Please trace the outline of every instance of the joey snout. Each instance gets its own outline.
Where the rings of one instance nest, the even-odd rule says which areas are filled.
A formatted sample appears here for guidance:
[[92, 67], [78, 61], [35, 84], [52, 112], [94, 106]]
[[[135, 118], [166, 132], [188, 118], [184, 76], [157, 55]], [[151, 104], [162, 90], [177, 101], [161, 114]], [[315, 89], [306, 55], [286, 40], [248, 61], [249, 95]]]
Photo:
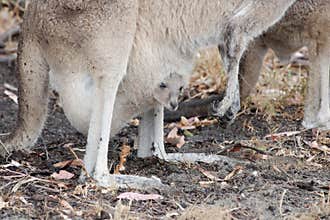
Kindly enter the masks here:
[[173, 111], [177, 110], [178, 106], [178, 99], [177, 95], [172, 94], [168, 89], [156, 89], [154, 92], [154, 96], [155, 100], [161, 104], [166, 108], [171, 111]]
[[170, 111], [176, 111], [178, 108], [178, 100], [176, 99], [171, 99], [169, 103], [168, 108]]

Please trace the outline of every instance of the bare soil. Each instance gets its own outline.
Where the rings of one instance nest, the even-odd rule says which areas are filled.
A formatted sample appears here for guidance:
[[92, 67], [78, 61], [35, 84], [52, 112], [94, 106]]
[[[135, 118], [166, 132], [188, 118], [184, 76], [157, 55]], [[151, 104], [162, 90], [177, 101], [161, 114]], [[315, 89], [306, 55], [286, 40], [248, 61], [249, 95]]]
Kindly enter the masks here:
[[[136, 158], [136, 149], [131, 153], [126, 164], [124, 174], [159, 177], [163, 183], [171, 186], [169, 191], [148, 190], [144, 191], [132, 190], [114, 190], [97, 187], [91, 179], [85, 183], [79, 183], [80, 168], [72, 165], [60, 169], [76, 174], [71, 180], [55, 180], [50, 175], [61, 170], [53, 164], [75, 158], [72, 149], [79, 158], [83, 158], [83, 151], [86, 139], [71, 126], [53, 99], [50, 104], [49, 117], [40, 139], [31, 152], [15, 152], [10, 157], [0, 160], [0, 219], [143, 219], [277, 219], [298, 217], [302, 219], [330, 219], [329, 187], [330, 183], [330, 161], [328, 152], [313, 148], [311, 142], [315, 141], [320, 145], [330, 146], [330, 133], [313, 130], [305, 130], [301, 125], [303, 107], [291, 105], [279, 110], [270, 119], [254, 107], [249, 105], [240, 115], [233, 124], [225, 128], [218, 125], [213, 125], [195, 129], [186, 138], [187, 142], [181, 150], [168, 145], [167, 151], [219, 153], [242, 162], [235, 164], [220, 162], [212, 164], [180, 164], [168, 163], [155, 158], [143, 159]], [[0, 134], [8, 133], [14, 128], [18, 106], [4, 94], [4, 82], [17, 86], [14, 67], [10, 68], [2, 63], [0, 67]], [[120, 148], [125, 141], [132, 147], [138, 130], [134, 125], [123, 129], [110, 143], [109, 164], [116, 165], [120, 154]], [[116, 198], [121, 192], [159, 193], [165, 198], [155, 201], [120, 201]], [[302, 131], [294, 135], [266, 138], [265, 135], [290, 131]], [[6, 166], [13, 161], [19, 162], [20, 166]], [[247, 147], [258, 148], [259, 152]], [[213, 180], [212, 176], [218, 179]]]

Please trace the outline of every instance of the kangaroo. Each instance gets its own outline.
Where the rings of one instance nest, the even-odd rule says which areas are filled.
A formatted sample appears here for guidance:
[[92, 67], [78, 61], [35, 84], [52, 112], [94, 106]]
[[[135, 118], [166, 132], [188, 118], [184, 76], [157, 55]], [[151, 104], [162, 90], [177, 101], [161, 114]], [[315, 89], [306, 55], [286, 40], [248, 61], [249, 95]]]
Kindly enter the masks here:
[[[112, 186], [118, 185], [131, 187], [157, 185], [154, 180], [135, 176], [118, 176], [109, 174], [107, 163], [108, 144], [110, 136], [117, 132], [130, 117], [157, 109], [153, 108], [155, 87], [173, 71], [183, 76], [192, 72], [195, 55], [199, 48], [220, 45], [229, 79], [226, 95], [217, 112], [222, 115], [230, 107], [236, 111], [239, 106], [238, 75], [238, 64], [245, 49], [249, 42], [278, 21], [284, 14], [287, 9], [296, 0], [284, 0], [270, 1], [266, 4], [261, 0], [202, 1], [198, 0], [159, 0], [155, 1], [139, 0], [87, 0], [83, 1], [63, 0], [36, 1], [32, 0], [25, 15], [18, 56], [19, 90], [19, 111], [16, 129], [8, 139], [4, 141], [4, 147], [0, 149], [2, 155], [13, 150], [33, 145], [39, 135], [46, 118], [49, 82], [59, 91], [64, 111], [70, 122], [78, 129], [87, 133], [87, 145], [84, 160], [87, 172], [101, 185]], [[159, 133], [156, 131], [154, 139], [159, 140]]]
[[272, 48], [282, 62], [288, 62], [292, 53], [304, 46], [307, 46], [309, 50], [310, 66], [310, 71], [308, 81], [307, 94], [305, 102], [305, 111], [303, 123], [303, 127], [310, 128], [319, 127], [325, 129], [330, 129], [330, 113], [329, 92], [330, 44], [330, 16], [328, 13], [330, 10], [330, 0], [311, 0], [309, 1], [297, 1], [287, 12], [284, 18], [251, 44], [240, 64], [240, 84], [241, 98], [245, 98], [254, 87], [258, 79], [263, 60], [268, 48]]

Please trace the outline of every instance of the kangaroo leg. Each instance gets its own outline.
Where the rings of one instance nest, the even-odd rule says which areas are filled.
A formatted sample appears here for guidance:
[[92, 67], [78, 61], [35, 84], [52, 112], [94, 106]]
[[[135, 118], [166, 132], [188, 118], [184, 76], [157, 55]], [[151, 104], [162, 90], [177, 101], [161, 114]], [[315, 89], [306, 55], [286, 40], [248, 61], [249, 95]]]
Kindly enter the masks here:
[[311, 69], [313, 72], [318, 71], [320, 74], [320, 105], [319, 110], [317, 114], [317, 126], [318, 126], [325, 129], [329, 129], [330, 127], [330, 112], [329, 91], [330, 93], [329, 87], [330, 83], [329, 74], [330, 69], [329, 68], [330, 46], [330, 45], [326, 44], [319, 46], [320, 53], [317, 57], [313, 58], [311, 65]]
[[252, 91], [255, 87], [255, 86], [258, 81], [263, 63], [264, 58], [267, 52], [268, 48], [267, 46], [263, 44], [262, 40], [259, 37], [258, 39], [251, 43], [248, 48], [245, 52], [240, 62], [239, 71], [239, 83], [240, 97], [242, 100], [246, 98]]
[[321, 78], [321, 94], [320, 109], [318, 113], [318, 122], [320, 126], [325, 125], [330, 122], [330, 114], [329, 95], [329, 66], [328, 62], [329, 56], [325, 56], [321, 58], [320, 59], [321, 64], [320, 68]]
[[330, 75], [329, 74], [328, 58], [322, 49], [323, 53], [319, 51], [320, 46], [316, 42], [312, 45], [309, 45], [310, 63], [310, 67], [311, 66], [308, 78], [307, 91], [305, 102], [305, 108], [304, 115], [303, 126], [307, 128], [312, 128], [317, 127], [321, 124], [323, 124], [319, 122], [323, 121], [323, 122], [327, 120], [327, 112], [329, 107], [327, 103], [329, 99], [329, 92], [326, 96], [326, 100], [322, 100], [327, 90], [326, 85], [327, 81], [329, 87], [329, 79], [325, 78]]
[[144, 158], [146, 157], [150, 157], [154, 155], [162, 159], [166, 160], [166, 154], [164, 144], [164, 107], [159, 104], [153, 109], [143, 114], [139, 127], [139, 131], [138, 136], [139, 142], [138, 157]]
[[138, 151], [138, 157], [147, 157], [153, 155], [163, 160], [170, 162], [188, 162], [192, 163], [199, 162], [209, 163], [213, 163], [217, 161], [222, 161], [229, 164], [234, 165], [244, 162], [229, 158], [224, 156], [201, 153], [166, 153], [164, 145], [164, 107], [161, 105], [157, 105], [154, 109], [149, 111], [142, 116], [144, 116], [140, 125], [143, 128], [139, 128], [139, 137], [140, 143]]
[[14, 150], [25, 148], [33, 145], [36, 141], [41, 132], [46, 118], [48, 105], [48, 91], [49, 71], [48, 66], [41, 53], [41, 49], [36, 39], [30, 36], [22, 36], [22, 37], [19, 43], [18, 60], [18, 66], [19, 92], [19, 109], [16, 128], [12, 134], [4, 140], [3, 144], [0, 144], [0, 155], [4, 156], [6, 154]]
[[154, 134], [155, 124], [153, 118], [154, 120], [154, 109], [151, 109], [143, 114], [141, 120], [140, 119], [140, 124], [138, 128], [138, 151], [137, 155], [141, 158], [145, 158], [153, 156]]
[[[100, 186], [121, 187], [140, 188], [153, 187], [158, 188], [163, 186], [158, 179], [152, 179], [136, 176], [114, 175], [110, 175], [108, 167], [108, 145], [110, 137], [110, 133], [115, 99], [119, 85], [127, 69], [127, 65], [131, 51], [135, 34], [137, 13], [137, 2], [133, 1], [117, 1], [118, 7], [113, 6], [115, 10], [119, 7], [121, 10], [119, 15], [112, 18], [109, 24], [98, 32], [91, 42], [87, 46], [87, 61], [89, 68], [88, 70], [91, 74], [95, 84], [93, 105], [88, 133], [86, 151], [84, 161], [86, 165], [86, 169], [90, 176], [94, 178]], [[104, 31], [108, 28], [115, 28], [113, 32]]]
[[[273, 25], [282, 18], [286, 11], [296, 0], [288, 0], [290, 1], [282, 0], [274, 1], [265, 3], [264, 1], [258, 0], [253, 1], [246, 1], [242, 3], [241, 7], [237, 9], [229, 20], [227, 25], [224, 30], [223, 37], [224, 35], [223, 43], [220, 47], [220, 51], [223, 61], [225, 69], [228, 74], [228, 80], [225, 98], [219, 103], [215, 103], [213, 107], [214, 111], [214, 115], [221, 117], [225, 115], [228, 118], [234, 119], [236, 114], [240, 110], [239, 82], [238, 77], [240, 61], [245, 50], [250, 41], [259, 36], [271, 26]], [[261, 17], [264, 19], [257, 19]]]

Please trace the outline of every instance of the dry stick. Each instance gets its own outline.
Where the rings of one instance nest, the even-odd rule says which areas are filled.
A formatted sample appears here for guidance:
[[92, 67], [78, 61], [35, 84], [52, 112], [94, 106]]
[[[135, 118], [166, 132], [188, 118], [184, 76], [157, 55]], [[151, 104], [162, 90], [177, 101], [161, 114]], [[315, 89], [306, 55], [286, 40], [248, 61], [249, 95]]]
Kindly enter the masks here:
[[284, 197], [287, 191], [287, 189], [284, 189], [284, 190], [281, 196], [279, 207], [280, 215], [283, 216], [283, 212], [282, 209]]
[[[74, 144], [70, 144], [66, 146], [74, 156], [76, 159], [76, 160], [81, 161], [81, 160], [77, 155], [73, 149], [70, 147]], [[82, 163], [82, 169], [84, 172], [86, 176], [86, 177], [90, 178], [90, 177], [89, 173], [88, 173], [84, 163]]]
[[268, 155], [270, 154], [266, 152], [255, 147], [248, 145], [246, 145], [241, 142], [237, 144], [239, 145], [237, 146], [244, 148], [250, 149], [256, 151], [258, 153], [266, 155]]
[[1, 140], [0, 139], [0, 144], [5, 150], [8, 155], [9, 153], [9, 151], [8, 150]]
[[222, 151], [217, 152], [217, 154], [221, 155], [225, 153], [229, 150], [237, 146], [243, 148], [250, 149], [256, 151], [258, 153], [266, 155], [270, 155], [270, 154], [264, 151], [252, 146], [243, 144], [240, 140], [239, 142], [238, 142], [233, 145], [228, 146], [221, 150]]
[[11, 133], [0, 133], [0, 138], [2, 136], [6, 136], [10, 134]]

